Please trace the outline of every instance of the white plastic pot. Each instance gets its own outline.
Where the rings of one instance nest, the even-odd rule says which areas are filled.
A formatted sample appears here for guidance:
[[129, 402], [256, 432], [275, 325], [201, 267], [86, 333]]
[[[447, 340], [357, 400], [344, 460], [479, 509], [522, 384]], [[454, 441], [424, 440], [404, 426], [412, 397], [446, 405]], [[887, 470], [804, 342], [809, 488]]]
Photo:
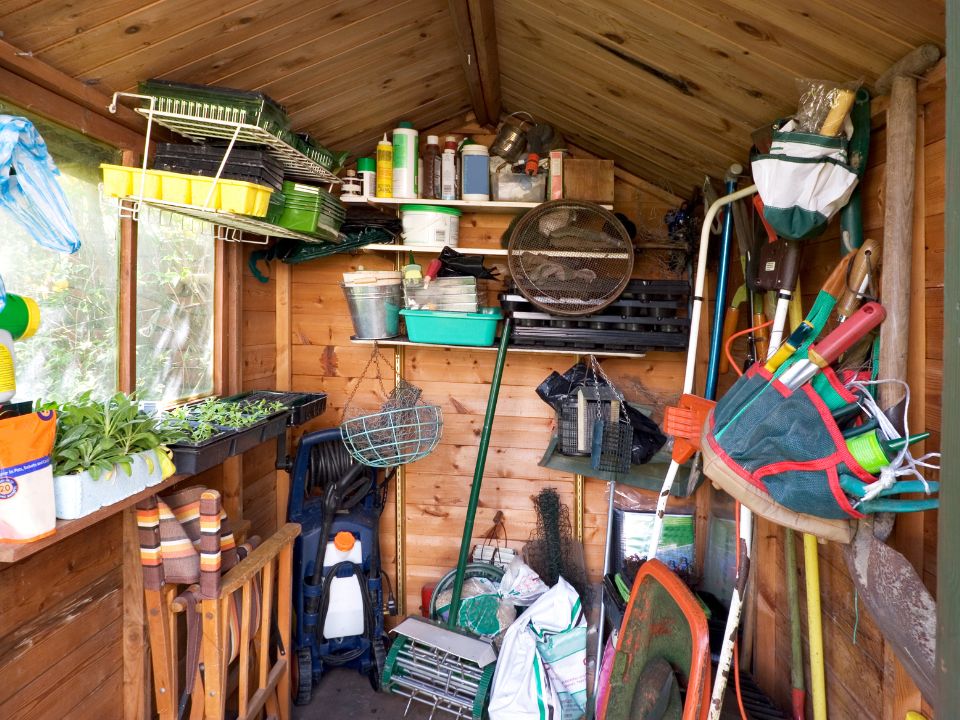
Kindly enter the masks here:
[[452, 247], [457, 247], [459, 238], [459, 220], [462, 212], [455, 208], [426, 205], [402, 205], [401, 209], [402, 221], [405, 244], [409, 245], [442, 247], [446, 245]]
[[69, 475], [53, 477], [56, 512], [57, 518], [67, 520], [76, 519], [90, 514], [103, 507], [120, 501], [162, 481], [162, 464], [158, 456], [158, 450], [154, 449], [133, 455], [131, 465], [131, 472], [128, 476], [124, 469], [116, 465], [110, 473], [104, 473], [95, 481], [87, 471]]

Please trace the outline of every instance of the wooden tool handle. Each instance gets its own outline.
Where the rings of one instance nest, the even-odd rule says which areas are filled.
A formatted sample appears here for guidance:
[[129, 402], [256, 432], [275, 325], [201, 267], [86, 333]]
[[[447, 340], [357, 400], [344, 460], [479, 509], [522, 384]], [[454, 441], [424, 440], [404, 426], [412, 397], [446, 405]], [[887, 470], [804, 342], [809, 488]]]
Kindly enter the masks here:
[[820, 342], [810, 348], [808, 355], [811, 362], [821, 368], [825, 367], [833, 362], [845, 351], [854, 345], [858, 340], [881, 324], [886, 317], [886, 311], [883, 306], [875, 302], [869, 302], [864, 305]]
[[839, 298], [843, 291], [846, 285], [846, 278], [847, 268], [854, 256], [851, 252], [850, 254], [844, 256], [828, 277], [821, 289], [822, 292], [825, 292], [834, 298]]
[[859, 302], [858, 292], [871, 269], [874, 270], [878, 267], [881, 255], [878, 242], [872, 239], [867, 239], [857, 251], [853, 258], [849, 273], [846, 277], [844, 290], [836, 306], [837, 313], [844, 317], [849, 317], [856, 309]]

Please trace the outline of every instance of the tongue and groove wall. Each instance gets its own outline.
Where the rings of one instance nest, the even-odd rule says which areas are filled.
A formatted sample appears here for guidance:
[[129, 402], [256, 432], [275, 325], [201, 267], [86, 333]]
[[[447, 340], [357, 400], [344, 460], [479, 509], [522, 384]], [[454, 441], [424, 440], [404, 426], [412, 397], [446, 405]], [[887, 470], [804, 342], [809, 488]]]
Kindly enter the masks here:
[[[403, 365], [405, 378], [421, 387], [426, 400], [443, 406], [444, 430], [440, 444], [429, 457], [406, 467], [404, 519], [406, 525], [404, 598], [407, 612], [418, 612], [421, 584], [435, 580], [455, 565], [495, 356], [495, 352], [408, 346]], [[575, 518], [575, 476], [537, 466], [551, 435], [553, 412], [535, 395], [534, 388], [553, 370], [563, 372], [577, 360], [574, 354], [526, 354], [515, 352], [508, 354], [476, 526], [477, 537], [492, 526], [494, 513], [503, 510], [511, 546], [519, 549], [535, 528], [536, 520], [530, 497], [545, 487], [556, 487]], [[353, 328], [339, 283], [344, 272], [357, 269], [394, 269], [394, 254], [364, 254], [332, 257], [292, 267], [290, 282], [290, 383], [293, 390], [328, 392], [328, 411], [310, 427], [329, 427], [338, 424], [345, 404], [370, 411], [379, 405], [376, 381], [357, 381], [371, 355], [372, 347], [350, 343]], [[667, 210], [679, 203], [677, 199], [618, 169], [615, 207], [639, 223], [655, 228]], [[608, 360], [618, 378], [677, 393], [682, 376], [683, 353], [654, 353], [641, 360]], [[584, 494], [583, 524], [587, 566], [595, 574], [600, 573], [606, 516], [606, 483], [587, 479]], [[460, 226], [460, 247], [499, 247], [501, 235], [513, 217], [508, 215], [464, 214]], [[270, 322], [270, 300], [286, 294], [274, 276], [266, 286], [245, 277], [245, 325]], [[278, 341], [263, 329], [251, 329], [257, 342], [244, 335], [245, 376], [252, 382], [259, 371], [264, 382], [272, 379], [269, 352]], [[396, 562], [394, 487], [381, 521], [381, 546], [385, 570], [394, 582]], [[394, 354], [391, 347], [383, 347], [385, 384], [389, 392], [393, 385]], [[493, 140], [478, 134], [479, 127], [462, 122], [436, 131], [472, 133], [480, 142]], [[249, 456], [244, 460], [248, 482], [257, 482], [247, 470]], [[488, 264], [505, 263], [505, 258], [490, 258]], [[285, 272], [275, 263], [270, 273]]]

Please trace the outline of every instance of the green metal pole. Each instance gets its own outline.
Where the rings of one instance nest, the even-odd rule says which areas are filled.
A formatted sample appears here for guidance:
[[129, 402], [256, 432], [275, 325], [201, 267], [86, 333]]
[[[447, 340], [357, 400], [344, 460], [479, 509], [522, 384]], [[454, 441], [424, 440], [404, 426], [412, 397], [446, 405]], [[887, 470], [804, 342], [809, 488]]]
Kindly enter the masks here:
[[489, 394], [484, 422], [480, 439], [476, 464], [465, 520], [448, 619], [448, 627], [456, 627], [460, 607], [463, 585], [483, 477], [488, 448], [493, 424], [511, 329], [511, 319], [507, 318], [504, 323]]
[[960, 452], [956, 440], [960, 435], [960, 310], [960, 0], [947, 0], [946, 6], [946, 191], [944, 277], [943, 378], [941, 438], [942, 442], [940, 506], [938, 514], [937, 631], [936, 653], [938, 717], [948, 717], [960, 707], [960, 685], [957, 681], [957, 674], [960, 669], [960, 564], [952, 562], [960, 537]]

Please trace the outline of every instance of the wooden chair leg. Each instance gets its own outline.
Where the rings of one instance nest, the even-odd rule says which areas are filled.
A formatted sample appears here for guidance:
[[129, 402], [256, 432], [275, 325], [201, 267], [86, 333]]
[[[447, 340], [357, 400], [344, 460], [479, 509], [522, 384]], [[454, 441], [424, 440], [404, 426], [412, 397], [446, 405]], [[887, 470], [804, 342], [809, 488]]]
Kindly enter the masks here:
[[223, 720], [225, 714], [227, 669], [227, 659], [225, 655], [225, 646], [228, 629], [225, 625], [228, 620], [227, 600], [213, 600], [202, 600], [203, 615], [202, 622], [203, 626], [202, 655], [204, 666], [204, 720]]
[[277, 694], [280, 708], [278, 714], [280, 720], [290, 720], [291, 678], [291, 670], [292, 664], [295, 660], [291, 640], [292, 616], [292, 540], [284, 546], [278, 555], [277, 596], [278, 624], [282, 645], [285, 651], [286, 666], [277, 685]]
[[166, 616], [170, 613], [165, 605], [162, 591], [146, 589], [145, 597], [151, 660], [153, 670], [156, 706], [160, 720], [176, 720], [176, 697], [175, 664], [172, 651], [172, 638], [169, 631], [170, 627]]

